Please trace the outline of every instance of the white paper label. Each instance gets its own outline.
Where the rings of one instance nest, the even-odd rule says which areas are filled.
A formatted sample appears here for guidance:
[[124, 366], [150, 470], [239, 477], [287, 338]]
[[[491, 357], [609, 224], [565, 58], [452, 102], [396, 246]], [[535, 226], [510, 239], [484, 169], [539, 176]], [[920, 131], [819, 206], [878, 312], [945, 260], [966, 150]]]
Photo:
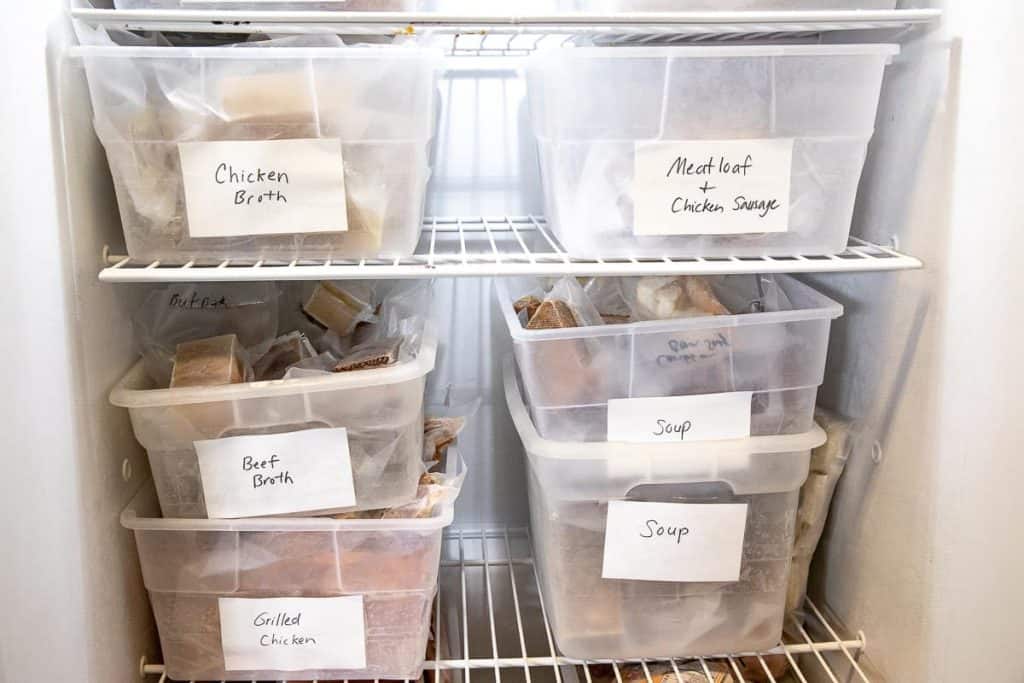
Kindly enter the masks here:
[[739, 580], [747, 512], [747, 504], [687, 504], [611, 501], [608, 506], [602, 573], [602, 578], [650, 581], [689, 582], [729, 582]]
[[277, 434], [240, 436], [193, 442], [197, 453], [208, 517], [223, 519], [304, 512], [350, 507], [356, 504], [347, 433], [345, 428], [324, 428]]
[[227, 671], [259, 671], [270, 670], [289, 671], [362, 669], [366, 667], [365, 627], [362, 595], [324, 598], [270, 598], [264, 599], [218, 598], [224, 665]]
[[734, 392], [728, 393], [667, 397], [616, 399], [608, 400], [607, 426], [608, 441], [633, 442], [663, 442], [700, 441], [749, 437], [751, 432], [751, 410], [752, 392]]
[[179, 143], [179, 148], [190, 236], [195, 238], [347, 231], [348, 227], [341, 141], [337, 139], [297, 139], [293, 140], [223, 141]]
[[635, 149], [634, 204], [634, 234], [639, 235], [685, 235], [766, 233], [787, 231], [789, 222], [790, 188], [793, 139], [753, 139], [755, 140], [638, 142]]

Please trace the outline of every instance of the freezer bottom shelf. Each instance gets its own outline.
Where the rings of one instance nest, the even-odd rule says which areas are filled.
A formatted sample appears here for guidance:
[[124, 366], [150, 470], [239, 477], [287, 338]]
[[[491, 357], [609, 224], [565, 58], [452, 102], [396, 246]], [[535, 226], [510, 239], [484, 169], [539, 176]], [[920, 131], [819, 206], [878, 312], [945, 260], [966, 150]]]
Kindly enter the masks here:
[[[808, 603], [805, 624], [787, 623], [788, 634], [778, 646], [760, 652], [724, 653], [720, 656], [666, 661], [582, 661], [560, 656], [554, 645], [533, 562], [528, 530], [515, 528], [455, 529], [446, 534], [434, 614], [435, 654], [427, 662], [423, 680], [433, 683], [659, 683], [660, 674], [675, 674], [673, 683], [772, 683], [817, 681], [875, 683], [881, 682], [864, 659], [865, 637], [844, 637], [815, 604]], [[142, 662], [142, 671], [148, 683], [169, 682], [162, 665]]]

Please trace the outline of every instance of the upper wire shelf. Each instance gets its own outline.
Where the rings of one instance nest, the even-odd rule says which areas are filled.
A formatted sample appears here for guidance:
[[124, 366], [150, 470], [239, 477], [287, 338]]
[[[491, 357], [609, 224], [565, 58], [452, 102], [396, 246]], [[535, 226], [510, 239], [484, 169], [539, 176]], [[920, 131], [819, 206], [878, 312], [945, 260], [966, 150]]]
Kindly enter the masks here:
[[[525, 528], [454, 529], [446, 534], [434, 607], [433, 632], [435, 636], [433, 656], [426, 661], [423, 683], [638, 683], [660, 683], [663, 679], [651, 673], [657, 665], [674, 673], [676, 683], [755, 683], [826, 681], [833, 683], [881, 683], [863, 657], [866, 644], [865, 634], [847, 635], [813, 601], [807, 600], [805, 620], [790, 619], [786, 625], [786, 635], [776, 647], [759, 652], [725, 653], [714, 656], [663, 660], [585, 661], [563, 657], [556, 648], [532, 556], [529, 532]], [[169, 680], [162, 665], [142, 661], [141, 672], [148, 683], [164, 683]]]
[[174, 264], [157, 261], [139, 261], [105, 250], [99, 280], [107, 282], [176, 282], [353, 279], [400, 279], [446, 277], [529, 275], [540, 276], [604, 276], [769, 273], [851, 272], [903, 270], [921, 268], [922, 262], [893, 248], [853, 239], [845, 252], [836, 255], [796, 254], [787, 256], [588, 259], [573, 258], [565, 252], [541, 218], [530, 216], [507, 217], [427, 218], [415, 254], [411, 257], [388, 259], [274, 261], [249, 259], [191, 261]]
[[230, 10], [210, 9], [119, 10], [78, 7], [71, 10], [72, 17], [89, 25], [130, 30], [179, 31], [222, 33], [303, 33], [331, 31], [348, 35], [377, 35], [404, 36], [416, 34], [450, 35], [567, 36], [610, 36], [618, 40], [668, 40], [801, 38], [839, 31], [888, 30], [905, 31], [940, 20], [941, 9], [690, 12], [513, 14], [509, 13], [449, 14], [434, 12], [394, 12]]

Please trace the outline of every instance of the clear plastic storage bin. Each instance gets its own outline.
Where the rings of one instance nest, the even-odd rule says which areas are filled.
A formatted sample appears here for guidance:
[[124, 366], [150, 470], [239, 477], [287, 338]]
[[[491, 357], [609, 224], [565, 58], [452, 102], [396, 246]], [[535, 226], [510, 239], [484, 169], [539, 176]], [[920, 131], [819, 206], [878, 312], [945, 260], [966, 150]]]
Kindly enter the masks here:
[[[453, 502], [437, 506], [430, 518], [370, 520], [299, 519], [181, 520], [160, 518], [153, 492], [147, 485], [122, 514], [122, 525], [134, 531], [144, 580], [153, 609], [168, 677], [175, 680], [417, 679], [422, 671], [437, 580], [443, 529], [453, 521]], [[364, 640], [354, 636], [345, 641], [344, 650], [364, 651], [365, 667], [294, 669], [229, 669], [225, 659], [225, 643], [233, 644], [248, 634], [222, 632], [221, 599], [326, 598], [357, 595], [361, 598]]]
[[433, 369], [437, 350], [436, 334], [428, 328], [416, 356], [388, 367], [320, 377], [244, 383], [221, 386], [155, 389], [140, 360], [111, 392], [112, 404], [128, 408], [136, 438], [146, 449], [164, 517], [199, 518], [208, 517], [204, 487], [195, 442], [240, 436], [290, 433], [319, 428], [346, 428], [356, 505], [352, 507], [295, 511], [305, 514], [386, 508], [407, 503], [415, 497], [418, 480], [422, 473], [423, 401], [426, 375]]
[[159, 0], [113, 0], [116, 9], [197, 9], [242, 10], [339, 11], [419, 11], [431, 8], [432, 0], [250, 0]]
[[[816, 426], [806, 434], [741, 439], [699, 444], [558, 443], [539, 437], [522, 402], [512, 363], [505, 365], [506, 400], [527, 454], [532, 539], [546, 609], [558, 647], [567, 656], [580, 659], [653, 658], [762, 650], [776, 645], [781, 637], [799, 491], [808, 473], [810, 451], [825, 441], [824, 433]], [[605, 543], [622, 543], [622, 538], [606, 538], [606, 521], [611, 501], [651, 502], [705, 506], [746, 504], [746, 516], [740, 542], [739, 580], [678, 582], [603, 578]], [[679, 564], [696, 563], [703, 558], [688, 555]], [[712, 547], [707, 553], [728, 553], [731, 549]]]
[[428, 155], [434, 127], [439, 50], [398, 46], [290, 47], [285, 46], [169, 47], [94, 46], [77, 48], [87, 71], [97, 134], [105, 147], [119, 204], [127, 251], [135, 259], [180, 262], [192, 259], [260, 259], [398, 257], [412, 254], [420, 233], [429, 166]]
[[564, 48], [538, 51], [530, 58], [527, 69], [531, 115], [538, 141], [548, 220], [565, 249], [574, 256], [593, 258], [686, 256], [758, 256], [800, 253], [839, 253], [846, 247], [858, 184], [874, 124], [884, 68], [899, 46], [875, 45], [817, 45]]
[[[608, 400], [751, 392], [750, 435], [798, 434], [812, 429], [817, 390], [823, 380], [831, 321], [842, 315], [843, 306], [789, 276], [774, 276], [773, 283], [788, 300], [789, 309], [728, 316], [713, 316], [546, 330], [525, 330], [513, 309], [513, 302], [534, 289], [530, 279], [510, 278], [494, 281], [499, 305], [509, 327], [529, 409], [538, 431], [544, 438], [559, 441], [603, 441], [607, 439]], [[722, 291], [723, 284], [761, 276], [731, 275], [710, 282]]]
[[597, 13], [635, 12], [681, 12], [704, 11], [791, 11], [802, 10], [811, 11], [834, 10], [893, 10], [896, 6], [896, 0], [560, 0], [559, 5], [561, 10]]

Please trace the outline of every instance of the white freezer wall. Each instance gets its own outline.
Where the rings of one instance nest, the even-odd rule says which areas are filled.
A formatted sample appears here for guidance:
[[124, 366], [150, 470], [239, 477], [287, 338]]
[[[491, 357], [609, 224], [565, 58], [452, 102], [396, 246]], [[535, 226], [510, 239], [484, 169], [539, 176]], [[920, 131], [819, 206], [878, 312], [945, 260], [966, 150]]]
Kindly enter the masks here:
[[[1019, 124], [1024, 98], [1024, 50], [1017, 31], [1024, 20], [1024, 4], [1011, 0], [981, 2], [947, 2], [944, 31], [952, 40], [947, 89], [937, 93], [944, 61], [932, 54], [923, 73], [891, 73], [876, 140], [860, 194], [855, 229], [882, 242], [898, 232], [901, 247], [925, 260], [926, 271], [893, 275], [823, 276], [814, 281], [846, 305], [846, 315], [833, 329], [828, 376], [820, 400], [865, 421], [867, 444], [849, 462], [814, 569], [814, 588], [845, 623], [866, 631], [868, 656], [888, 681], [1024, 680], [1024, 661], [1020, 657], [1020, 614], [1024, 613], [1024, 557], [1018, 520], [1024, 519], [1020, 425], [1024, 419], [1024, 371], [1019, 360], [1024, 274], [1017, 260], [1024, 247], [1024, 216], [1018, 200], [1024, 143]], [[918, 106], [936, 95], [940, 99], [932, 127], [923, 126]], [[880, 439], [881, 461], [876, 465], [870, 456], [870, 441]]]
[[69, 342], [65, 314], [67, 298], [57, 219], [45, 69], [46, 31], [62, 5], [61, 0], [36, 0], [9, 7], [0, 26], [0, 147], [4, 170], [0, 191], [0, 218], [7, 256], [0, 274], [0, 299], [6, 323], [0, 339], [0, 354], [6, 359], [0, 372], [0, 432], [4, 433], [0, 485], [0, 582], [5, 588], [0, 599], [0, 682], [11, 683], [33, 680], [73, 681], [88, 658], [90, 644], [85, 635], [87, 585], [81, 568], [80, 483], [75, 459]]

